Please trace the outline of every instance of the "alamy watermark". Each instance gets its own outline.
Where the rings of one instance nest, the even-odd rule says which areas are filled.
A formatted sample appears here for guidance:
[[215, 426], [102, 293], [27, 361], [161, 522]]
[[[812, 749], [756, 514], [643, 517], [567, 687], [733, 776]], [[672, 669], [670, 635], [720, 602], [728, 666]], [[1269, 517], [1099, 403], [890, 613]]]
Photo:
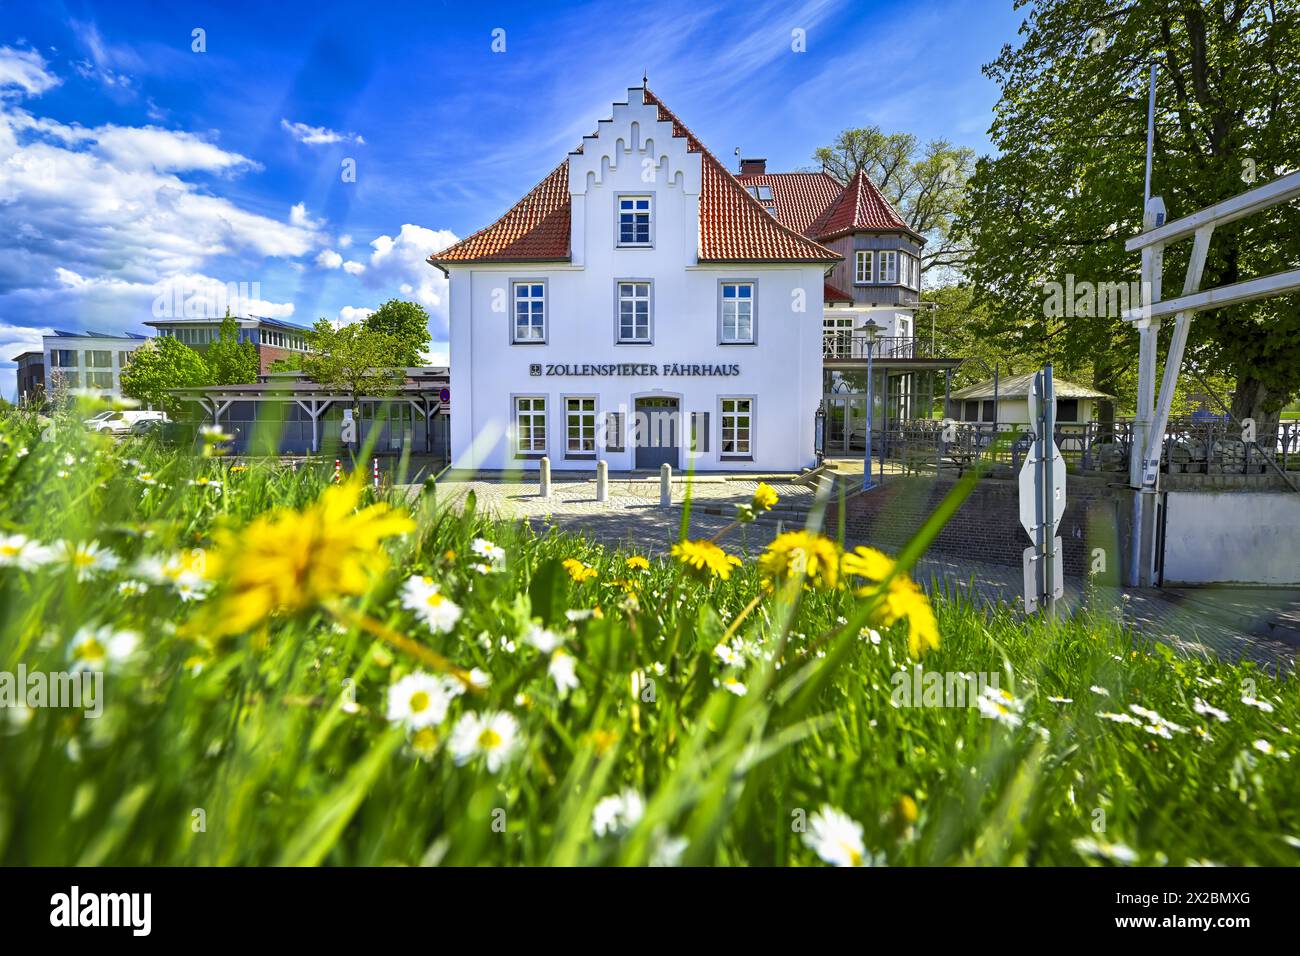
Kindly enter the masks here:
[[901, 670], [891, 675], [891, 704], [895, 707], [937, 707], [954, 708], [979, 707], [979, 700], [1000, 689], [998, 672], [984, 673], [949, 671], [926, 671], [918, 664], [907, 670]]
[[182, 278], [165, 281], [152, 304], [152, 313], [155, 318], [194, 319], [222, 319], [228, 312], [233, 316], [258, 314], [265, 303], [261, 296], [260, 282], [228, 282], [223, 284], [209, 280], [198, 281]]
[[23, 708], [30, 710], [45, 707], [64, 709], [81, 709], [87, 718], [97, 718], [103, 713], [103, 672], [96, 670], [86, 669], [67, 672], [28, 671], [24, 664], [19, 664], [16, 672], [0, 671], [0, 708]]
[[1150, 307], [1149, 284], [1137, 280], [1130, 282], [1109, 282], [1077, 281], [1074, 274], [1066, 273], [1064, 282], [1046, 281], [1040, 283], [1044, 291], [1043, 313], [1046, 318], [1121, 318], [1126, 313], [1141, 310], [1143, 316], [1148, 314]]

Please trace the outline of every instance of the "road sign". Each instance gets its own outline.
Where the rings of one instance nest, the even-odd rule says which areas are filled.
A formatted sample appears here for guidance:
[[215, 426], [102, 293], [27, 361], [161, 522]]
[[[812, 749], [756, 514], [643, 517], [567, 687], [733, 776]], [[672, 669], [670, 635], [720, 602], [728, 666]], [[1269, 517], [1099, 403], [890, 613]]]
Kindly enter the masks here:
[[[1019, 476], [1019, 495], [1020, 521], [1027, 534], [1036, 539], [1038, 526], [1038, 498], [1042, 489], [1038, 481], [1039, 460], [1032, 452], [1024, 463]], [[1052, 497], [1052, 532], [1057, 531], [1064, 512], [1066, 503], [1066, 466], [1059, 449], [1053, 441], [1050, 445], [1050, 470], [1049, 481]]]
[[[1038, 546], [1032, 546], [1025, 549], [1023, 553], [1024, 591], [1025, 613], [1031, 614], [1039, 611], [1040, 599], [1040, 570], [1039, 563], [1042, 559], [1038, 555]], [[1053, 571], [1053, 597], [1058, 598], [1064, 597], [1062, 545], [1061, 539], [1058, 535], [1054, 540]]]

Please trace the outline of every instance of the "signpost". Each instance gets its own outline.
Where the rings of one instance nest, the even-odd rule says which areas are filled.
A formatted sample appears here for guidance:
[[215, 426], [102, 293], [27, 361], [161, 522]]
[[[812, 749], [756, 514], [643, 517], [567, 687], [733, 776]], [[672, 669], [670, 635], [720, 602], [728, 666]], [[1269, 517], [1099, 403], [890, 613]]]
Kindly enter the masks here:
[[1034, 613], [1044, 605], [1050, 618], [1056, 615], [1056, 600], [1064, 595], [1063, 580], [1062, 543], [1056, 532], [1064, 512], [1066, 501], [1066, 472], [1064, 460], [1054, 441], [1055, 401], [1052, 367], [1049, 363], [1035, 375], [1033, 386], [1028, 396], [1030, 425], [1034, 432], [1034, 442], [1019, 475], [1019, 499], [1021, 524], [1034, 543], [1023, 552], [1024, 584], [1024, 601], [1026, 613]]

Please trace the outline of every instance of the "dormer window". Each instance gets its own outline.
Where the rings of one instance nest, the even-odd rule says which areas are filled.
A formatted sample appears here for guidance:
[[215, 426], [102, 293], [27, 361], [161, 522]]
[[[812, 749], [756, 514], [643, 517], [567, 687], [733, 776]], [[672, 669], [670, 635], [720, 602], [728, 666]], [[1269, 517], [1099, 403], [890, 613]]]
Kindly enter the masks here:
[[747, 192], [753, 197], [766, 205], [771, 203], [773, 199], [771, 187], [767, 185], [749, 185], [745, 187]]
[[623, 247], [650, 247], [653, 241], [652, 220], [652, 197], [648, 195], [625, 195], [618, 198], [619, 215], [618, 224], [618, 246]]

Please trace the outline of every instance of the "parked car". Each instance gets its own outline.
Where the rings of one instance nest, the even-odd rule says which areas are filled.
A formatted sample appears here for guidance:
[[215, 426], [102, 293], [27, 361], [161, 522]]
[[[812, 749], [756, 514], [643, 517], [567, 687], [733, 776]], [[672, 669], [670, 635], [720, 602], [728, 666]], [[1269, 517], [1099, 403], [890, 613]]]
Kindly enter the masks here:
[[190, 422], [176, 422], [156, 418], [137, 421], [130, 428], [130, 435], [140, 437], [152, 437], [165, 444], [179, 446], [193, 446], [197, 440], [198, 426]]
[[102, 412], [86, 420], [84, 424], [93, 431], [122, 435], [128, 434], [137, 423], [150, 421], [165, 422], [169, 421], [165, 412], [142, 410], [123, 410]]

